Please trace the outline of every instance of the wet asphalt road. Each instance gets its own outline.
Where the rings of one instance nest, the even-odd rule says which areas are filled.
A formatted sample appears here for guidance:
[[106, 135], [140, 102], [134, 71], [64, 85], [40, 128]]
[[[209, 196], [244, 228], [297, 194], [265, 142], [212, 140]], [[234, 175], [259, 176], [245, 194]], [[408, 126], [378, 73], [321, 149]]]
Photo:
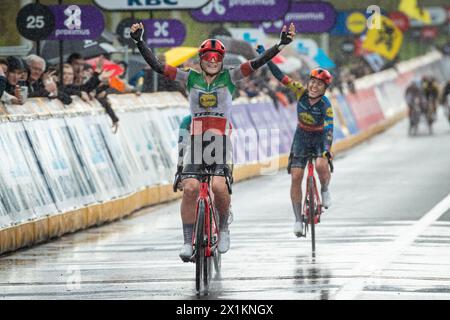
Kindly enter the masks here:
[[[231, 226], [231, 249], [222, 259], [222, 279], [211, 282], [210, 299], [450, 299], [450, 127], [441, 114], [433, 136], [421, 135], [414, 138], [407, 138], [406, 120], [351, 151], [337, 157], [331, 186], [333, 205], [324, 215], [316, 230], [318, 239], [316, 257], [312, 258], [310, 239], [296, 239], [291, 231], [293, 219], [289, 197], [289, 177], [284, 170], [273, 176], [264, 176], [235, 185], [233, 197], [234, 222]], [[181, 223], [178, 212], [179, 201], [147, 209], [118, 222], [66, 236], [58, 240], [14, 253], [0, 258], [0, 299], [196, 299], [194, 280], [195, 264], [180, 262], [178, 254], [182, 240]], [[419, 129], [425, 134], [425, 126]]]

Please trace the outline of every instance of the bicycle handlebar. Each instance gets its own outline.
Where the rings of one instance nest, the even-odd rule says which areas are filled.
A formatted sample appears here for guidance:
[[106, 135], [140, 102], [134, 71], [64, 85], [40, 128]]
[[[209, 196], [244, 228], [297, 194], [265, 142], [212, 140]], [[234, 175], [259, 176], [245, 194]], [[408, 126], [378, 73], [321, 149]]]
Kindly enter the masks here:
[[[192, 175], [199, 176], [201, 181], [209, 177], [218, 176], [216, 173], [212, 172], [182, 172], [183, 175]], [[228, 168], [224, 168], [224, 175], [229, 194], [231, 195], [232, 194], [232, 190], [229, 172]], [[173, 192], [177, 192], [178, 188], [177, 187], [178, 183], [181, 182], [181, 174], [177, 173], [173, 184]]]
[[[318, 158], [317, 154], [311, 153], [307, 156], [308, 161], [312, 161], [316, 159], [317, 158]], [[330, 167], [330, 172], [333, 173], [334, 171], [334, 167], [333, 163], [331, 159], [327, 157], [328, 163]]]

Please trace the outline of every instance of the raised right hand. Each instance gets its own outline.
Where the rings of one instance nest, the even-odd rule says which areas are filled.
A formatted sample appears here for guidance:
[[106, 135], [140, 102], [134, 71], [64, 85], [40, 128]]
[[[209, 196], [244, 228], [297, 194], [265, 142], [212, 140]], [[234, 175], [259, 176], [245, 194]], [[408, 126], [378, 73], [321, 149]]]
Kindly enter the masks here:
[[283, 45], [282, 46], [290, 44], [292, 42], [295, 35], [295, 26], [292, 22], [289, 26], [289, 30], [286, 29], [288, 28], [284, 25], [281, 32], [279, 45]]
[[144, 26], [143, 25], [141, 21], [140, 23], [136, 23], [131, 26], [130, 31], [130, 37], [136, 42], [143, 41]]

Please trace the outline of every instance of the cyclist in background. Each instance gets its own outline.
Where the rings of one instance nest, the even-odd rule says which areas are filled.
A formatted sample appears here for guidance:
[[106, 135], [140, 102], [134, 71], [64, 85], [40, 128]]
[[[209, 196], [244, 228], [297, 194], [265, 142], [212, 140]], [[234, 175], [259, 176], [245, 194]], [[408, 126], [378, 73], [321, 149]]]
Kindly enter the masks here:
[[406, 103], [408, 107], [409, 127], [409, 135], [417, 134], [418, 126], [420, 120], [420, 116], [426, 105], [425, 99], [423, 93], [421, 89], [421, 80], [416, 77], [405, 90], [405, 97]]
[[422, 80], [422, 89], [428, 104], [428, 107], [433, 117], [433, 120], [435, 120], [437, 107], [437, 102], [439, 95], [439, 89], [438, 85], [436, 81], [433, 77], [429, 76], [424, 76]]
[[[331, 176], [328, 163], [328, 159], [332, 159], [331, 149], [333, 138], [333, 110], [329, 100], [324, 95], [332, 80], [332, 76], [327, 70], [320, 68], [313, 69], [310, 73], [309, 81], [305, 87], [299, 82], [292, 79], [286, 75], [270, 60], [268, 66], [273, 75], [284, 85], [296, 94], [297, 102], [297, 107], [298, 125], [294, 137], [289, 158], [288, 171], [291, 175], [291, 198], [293, 209], [295, 216], [294, 233], [297, 237], [302, 236], [303, 228], [303, 223], [301, 215], [302, 205], [302, 191], [301, 186], [307, 161], [308, 154], [312, 152], [317, 155], [315, 167], [318, 174], [321, 185], [322, 204], [325, 208], [329, 208], [331, 204], [331, 199], [330, 192], [328, 188]], [[264, 48], [259, 45], [257, 51], [260, 53], [264, 52]]]
[[445, 110], [445, 113], [449, 122], [450, 122], [450, 80], [448, 80], [442, 92], [441, 103]]
[[434, 78], [430, 76], [423, 76], [422, 81], [422, 91], [424, 96], [425, 102], [422, 112], [426, 118], [430, 134], [434, 133], [432, 127], [434, 121], [436, 120], [437, 102], [439, 94], [439, 89], [437, 84]]
[[251, 74], [278, 54], [284, 46], [292, 42], [296, 30], [292, 23], [289, 27], [289, 32], [284, 25], [281, 34], [280, 42], [255, 59], [242, 63], [239, 67], [232, 69], [223, 69], [223, 59], [226, 51], [223, 43], [216, 39], [207, 39], [200, 45], [199, 52], [201, 72], [193, 70], [185, 71], [160, 62], [154, 54], [145, 44], [143, 40], [144, 26], [140, 23], [131, 25], [130, 36], [135, 42], [141, 54], [154, 71], [164, 75], [168, 78], [182, 83], [186, 86], [192, 116], [191, 127], [191, 141], [188, 153], [184, 157], [185, 161], [182, 176], [183, 197], [181, 205], [181, 216], [183, 224], [184, 243], [180, 253], [180, 258], [186, 262], [190, 261], [193, 253], [192, 242], [192, 236], [195, 219], [196, 202], [200, 187], [199, 174], [204, 171], [205, 164], [213, 169], [214, 175], [212, 182], [212, 188], [214, 199], [220, 218], [219, 227], [220, 231], [218, 248], [219, 252], [224, 253], [228, 251], [230, 244], [228, 225], [230, 202], [230, 197], [226, 183], [225, 174], [230, 171], [232, 152], [230, 135], [231, 131], [230, 115], [232, 104], [232, 96], [236, 88], [236, 83]]

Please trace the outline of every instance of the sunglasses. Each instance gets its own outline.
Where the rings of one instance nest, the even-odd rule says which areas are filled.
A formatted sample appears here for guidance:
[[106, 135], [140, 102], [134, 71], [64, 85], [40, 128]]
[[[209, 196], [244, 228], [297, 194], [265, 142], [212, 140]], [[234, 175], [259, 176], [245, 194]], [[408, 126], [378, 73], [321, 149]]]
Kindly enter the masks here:
[[205, 53], [201, 56], [202, 61], [203, 60], [205, 60], [209, 62], [213, 60], [213, 59], [217, 62], [221, 62], [223, 61], [223, 57], [220, 53], [212, 51], [209, 51]]

